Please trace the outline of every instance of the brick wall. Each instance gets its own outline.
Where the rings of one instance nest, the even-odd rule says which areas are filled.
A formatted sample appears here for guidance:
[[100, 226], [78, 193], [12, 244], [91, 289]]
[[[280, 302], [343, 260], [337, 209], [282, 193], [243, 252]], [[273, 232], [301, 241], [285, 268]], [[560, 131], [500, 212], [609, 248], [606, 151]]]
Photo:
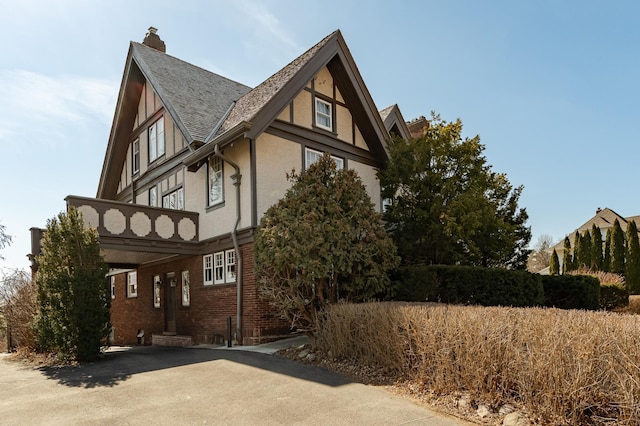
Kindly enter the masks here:
[[[222, 343], [226, 340], [227, 318], [231, 316], [233, 339], [237, 339], [236, 328], [237, 284], [230, 284], [203, 286], [202, 256], [196, 256], [138, 269], [138, 296], [134, 298], [126, 298], [126, 274], [116, 275], [116, 297], [112, 302], [112, 323], [115, 328], [114, 344], [135, 344], [137, 340], [136, 336], [139, 329], [145, 330], [145, 343], [150, 344], [152, 334], [161, 334], [165, 329], [165, 300], [166, 282], [161, 288], [161, 308], [155, 308], [153, 302], [153, 277], [158, 274], [164, 282], [166, 273], [175, 272], [176, 285], [175, 290], [176, 333], [180, 335], [190, 335], [195, 343]], [[274, 337], [288, 332], [288, 324], [273, 313], [267, 302], [260, 300], [255, 283], [253, 261], [253, 244], [245, 244], [241, 249], [243, 260], [243, 344], [248, 345], [270, 340]], [[190, 306], [183, 306], [181, 297], [182, 279], [182, 271], [189, 270], [190, 282]]]

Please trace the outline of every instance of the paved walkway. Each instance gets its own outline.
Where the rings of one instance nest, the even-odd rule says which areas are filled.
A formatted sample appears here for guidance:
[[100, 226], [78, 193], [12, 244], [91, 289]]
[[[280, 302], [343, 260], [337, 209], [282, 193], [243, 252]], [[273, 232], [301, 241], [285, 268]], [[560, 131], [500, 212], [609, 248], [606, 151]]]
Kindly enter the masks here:
[[7, 361], [4, 355], [0, 356], [0, 425], [143, 424], [164, 425], [189, 424], [254, 425], [422, 425], [446, 426], [463, 425], [468, 423], [439, 415], [378, 388], [350, 382], [343, 377], [324, 370], [260, 352], [278, 350], [271, 345], [223, 350], [150, 347], [112, 348], [103, 360], [76, 367], [38, 369]]

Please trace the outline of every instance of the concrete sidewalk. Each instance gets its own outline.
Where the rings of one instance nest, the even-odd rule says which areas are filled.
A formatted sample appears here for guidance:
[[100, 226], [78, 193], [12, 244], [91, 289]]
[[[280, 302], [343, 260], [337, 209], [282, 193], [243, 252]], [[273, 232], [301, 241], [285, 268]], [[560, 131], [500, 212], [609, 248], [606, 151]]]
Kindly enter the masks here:
[[246, 347], [230, 350], [148, 347], [114, 348], [107, 353], [104, 360], [75, 367], [37, 369], [6, 360], [6, 355], [0, 356], [0, 421], [3, 425], [146, 424], [172, 425], [181, 424], [260, 425], [399, 425], [406, 424], [444, 426], [464, 425], [469, 423], [443, 416], [375, 387], [352, 383], [343, 377], [320, 368], [297, 363], [287, 359], [258, 352], [276, 349], [268, 346], [251, 351]]

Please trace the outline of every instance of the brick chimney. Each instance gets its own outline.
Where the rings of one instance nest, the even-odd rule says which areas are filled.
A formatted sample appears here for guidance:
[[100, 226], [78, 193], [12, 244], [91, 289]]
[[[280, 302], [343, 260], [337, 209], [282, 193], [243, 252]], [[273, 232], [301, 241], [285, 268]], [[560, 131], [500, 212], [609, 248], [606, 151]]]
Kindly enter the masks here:
[[143, 41], [143, 44], [149, 47], [153, 48], [162, 52], [166, 54], [166, 46], [165, 44], [156, 33], [157, 33], [157, 29], [153, 27], [149, 27], [148, 31]]
[[423, 116], [418, 117], [420, 118], [416, 118], [406, 123], [410, 132], [412, 138], [418, 138], [422, 136], [429, 127], [429, 121]]

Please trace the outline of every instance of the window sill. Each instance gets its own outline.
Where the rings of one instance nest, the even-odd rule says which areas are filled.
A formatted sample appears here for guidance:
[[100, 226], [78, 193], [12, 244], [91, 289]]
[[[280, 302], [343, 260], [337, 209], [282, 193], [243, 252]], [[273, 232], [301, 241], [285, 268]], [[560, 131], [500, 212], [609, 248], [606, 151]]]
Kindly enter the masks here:
[[315, 124], [312, 124], [312, 129], [316, 131], [320, 132], [328, 136], [334, 137], [337, 138], [338, 134], [338, 133], [332, 130], [327, 129], [323, 127], [321, 127]]
[[225, 201], [222, 201], [215, 204], [207, 207], [206, 210], [207, 213], [221, 208], [225, 206]]

